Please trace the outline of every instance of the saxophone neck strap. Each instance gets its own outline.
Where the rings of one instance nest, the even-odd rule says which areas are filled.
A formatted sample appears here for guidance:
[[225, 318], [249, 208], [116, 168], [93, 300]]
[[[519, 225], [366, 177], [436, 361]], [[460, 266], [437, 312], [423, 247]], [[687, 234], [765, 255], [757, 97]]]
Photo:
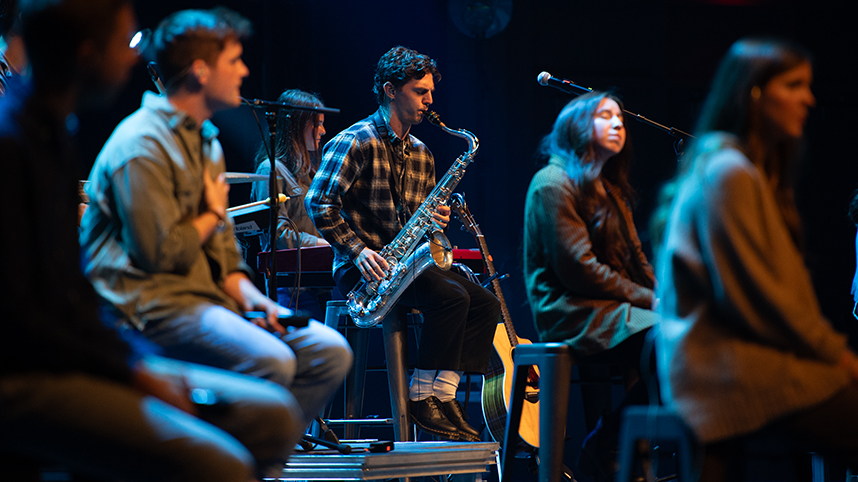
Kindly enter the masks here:
[[405, 225], [409, 216], [408, 210], [403, 201], [401, 193], [404, 182], [404, 178], [406, 169], [406, 160], [408, 152], [407, 140], [400, 139], [393, 134], [380, 110], [373, 118], [376, 129], [380, 136], [387, 152], [387, 158], [389, 165], [390, 173], [388, 179], [389, 186], [393, 201], [396, 208], [397, 217], [401, 226]]

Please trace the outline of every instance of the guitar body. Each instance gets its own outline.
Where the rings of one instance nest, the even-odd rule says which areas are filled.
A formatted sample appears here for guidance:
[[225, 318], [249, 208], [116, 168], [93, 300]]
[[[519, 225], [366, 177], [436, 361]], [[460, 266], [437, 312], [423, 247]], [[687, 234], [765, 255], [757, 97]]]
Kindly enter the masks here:
[[[503, 443], [506, 422], [511, 398], [513, 369], [512, 348], [504, 323], [498, 323], [493, 341], [493, 345], [495, 350], [491, 357], [488, 370], [484, 378], [482, 394], [482, 401], [484, 417], [487, 427], [494, 440]], [[539, 444], [539, 406], [538, 397], [529, 397], [537, 400], [532, 402], [526, 397], [523, 407], [519, 431], [519, 435], [524, 442], [533, 447], [538, 448]], [[530, 341], [516, 336], [518, 344], [530, 344]], [[526, 391], [538, 393], [538, 389], [528, 386]]]

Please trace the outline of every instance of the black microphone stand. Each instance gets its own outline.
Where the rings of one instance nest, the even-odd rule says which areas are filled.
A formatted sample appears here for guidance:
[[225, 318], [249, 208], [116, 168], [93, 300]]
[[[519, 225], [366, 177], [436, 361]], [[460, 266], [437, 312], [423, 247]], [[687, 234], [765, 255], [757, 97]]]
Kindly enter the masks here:
[[[622, 109], [624, 114], [637, 120], [657, 128], [672, 136], [677, 140], [674, 143], [674, 149], [677, 156], [680, 156], [684, 147], [683, 142], [685, 138], [696, 138], [689, 133], [673, 127], [669, 127], [630, 111], [626, 109]], [[592, 88], [581, 86], [572, 81], [565, 79], [557, 79], [553, 77], [543, 83], [541, 77], [542, 73], [538, 78], [540, 85], [553, 87], [569, 94], [578, 95], [589, 93], [594, 91]], [[544, 71], [543, 74], [548, 74]]]
[[269, 239], [269, 275], [267, 281], [267, 289], [269, 298], [276, 302], [278, 298], [276, 290], [277, 285], [276, 254], [277, 237], [276, 236], [276, 227], [277, 215], [279, 211], [279, 187], [276, 181], [276, 169], [275, 167], [277, 118], [278, 110], [266, 108], [265, 113], [269, 129], [269, 153], [270, 173], [268, 182], [269, 184], [269, 227], [268, 231]]
[[269, 243], [269, 260], [267, 285], [268, 297], [277, 302], [277, 287], [276, 248], [277, 242], [276, 231], [277, 215], [279, 211], [279, 189], [276, 179], [276, 161], [275, 157], [277, 122], [277, 115], [281, 109], [290, 110], [302, 110], [328, 114], [336, 114], [341, 113], [339, 109], [316, 106], [304, 106], [285, 103], [268, 101], [257, 99], [249, 99], [241, 98], [242, 102], [252, 108], [260, 108], [264, 109], [269, 128], [268, 141], [268, 155], [270, 164], [269, 187], [269, 225], [268, 229]]

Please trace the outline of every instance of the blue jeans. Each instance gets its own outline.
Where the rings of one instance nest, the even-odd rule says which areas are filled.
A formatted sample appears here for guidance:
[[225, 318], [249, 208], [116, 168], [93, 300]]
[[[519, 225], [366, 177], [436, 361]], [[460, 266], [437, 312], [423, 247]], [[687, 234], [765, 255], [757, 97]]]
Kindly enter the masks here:
[[58, 373], [35, 372], [0, 376], [0, 451], [31, 457], [41, 461], [62, 463], [75, 472], [102, 478], [130, 481], [206, 481], [241, 482], [279, 470], [304, 431], [298, 422], [303, 415], [296, 401], [286, 390], [276, 384], [244, 375], [149, 355], [144, 362], [149, 372], [187, 384], [189, 388], [208, 388], [228, 405], [220, 412], [201, 411], [198, 418], [120, 382], [80, 372]]
[[330, 399], [345, 378], [351, 366], [353, 355], [347, 341], [336, 331], [314, 320], [305, 328], [297, 329], [285, 335], [274, 335], [219, 305], [201, 304], [192, 313], [161, 321], [145, 328], [143, 334], [164, 349], [164, 354], [169, 357], [247, 374], [270, 380], [289, 389], [302, 408], [304, 415], [303, 429], [321, 410]]

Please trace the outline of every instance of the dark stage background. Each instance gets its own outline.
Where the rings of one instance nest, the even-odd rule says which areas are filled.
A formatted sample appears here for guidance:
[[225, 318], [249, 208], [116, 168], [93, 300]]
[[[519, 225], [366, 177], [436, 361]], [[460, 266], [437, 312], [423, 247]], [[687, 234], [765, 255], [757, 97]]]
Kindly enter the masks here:
[[[512, 2], [510, 21], [502, 32], [482, 40], [464, 34], [455, 24], [447, 1], [227, 0], [220, 2], [189, 0], [152, 0], [136, 2], [140, 26], [154, 28], [159, 20], [176, 9], [225, 5], [252, 19], [256, 33], [245, 45], [245, 60], [251, 71], [242, 90], [244, 97], [274, 99], [287, 87], [319, 92], [328, 106], [342, 109], [341, 115], [326, 117], [327, 138], [376, 110], [371, 90], [375, 61], [390, 47], [402, 44], [437, 59], [443, 79], [436, 87], [434, 108], [449, 126], [469, 129], [481, 139], [481, 150], [459, 187], [482, 229], [499, 271], [511, 275], [501, 283], [520, 336], [535, 338], [520, 269], [523, 202], [529, 180], [538, 167], [537, 144], [570, 96], [537, 84], [536, 77], [542, 70], [596, 89], [615, 89], [625, 101], [626, 108], [666, 125], [690, 132], [718, 60], [734, 40], [747, 35], [778, 35], [801, 42], [815, 55], [817, 106], [808, 123], [805, 163], [799, 185], [799, 200], [805, 223], [808, 259], [824, 311], [837, 327], [856, 339], [856, 322], [851, 316], [850, 284], [855, 266], [853, 244], [855, 232], [846, 215], [850, 195], [858, 185], [858, 168], [854, 158], [852, 116], [855, 106], [852, 89], [856, 41], [853, 24], [840, 6], [817, 2], [791, 3], [732, 0], [712, 1], [617, 1], [537, 0]], [[675, 172], [673, 138], [647, 125], [629, 120], [628, 131], [637, 153], [632, 181], [639, 194], [636, 216], [642, 236], [647, 239], [647, 224], [659, 186]], [[141, 92], [153, 88], [141, 63], [115, 108], [105, 113], [82, 115], [83, 158], [92, 160], [114, 126], [139, 105]], [[230, 171], [250, 171], [261, 137], [248, 108], [242, 108], [216, 116]], [[465, 142], [425, 123], [411, 130], [434, 151], [439, 178], [466, 147]], [[450, 237], [459, 247], [476, 247], [474, 240], [453, 221]], [[233, 185], [232, 205], [248, 202], [249, 186]]]

